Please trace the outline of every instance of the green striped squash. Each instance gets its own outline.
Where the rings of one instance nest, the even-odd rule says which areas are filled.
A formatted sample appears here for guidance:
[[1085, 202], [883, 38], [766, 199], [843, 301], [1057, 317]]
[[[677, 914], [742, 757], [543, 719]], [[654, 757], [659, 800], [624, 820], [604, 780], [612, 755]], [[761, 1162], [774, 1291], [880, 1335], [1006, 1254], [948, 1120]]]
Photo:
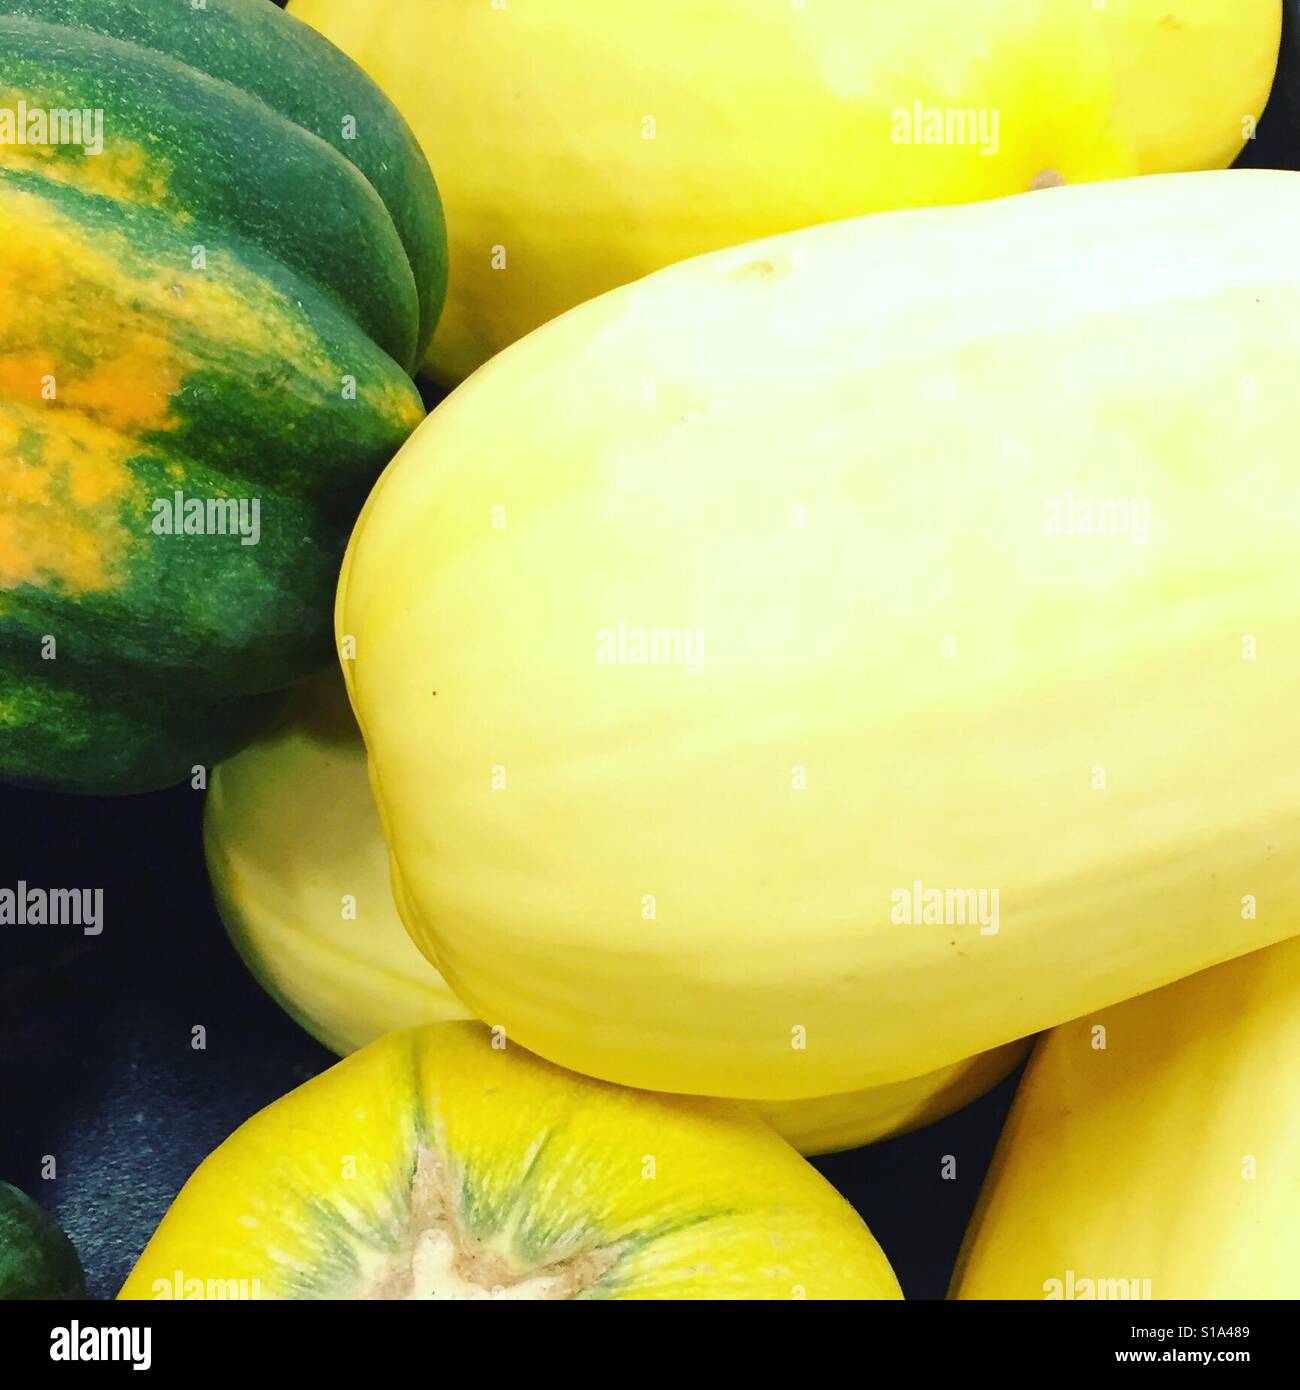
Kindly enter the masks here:
[[161, 788], [232, 752], [266, 721], [282, 690], [330, 661], [330, 600], [346, 537], [370, 483], [424, 413], [410, 374], [425, 352], [446, 290], [445, 234], [436, 186], [425, 158], [396, 110], [348, 58], [264, 0], [208, 0], [204, 7], [144, 0], [0, 0], [0, 539], [0, 780], [108, 794]]
[[23, 1193], [9, 1184], [0, 1182], [0, 1301], [78, 1299], [85, 1297], [83, 1273], [76, 1252], [67, 1237], [40, 1208]]

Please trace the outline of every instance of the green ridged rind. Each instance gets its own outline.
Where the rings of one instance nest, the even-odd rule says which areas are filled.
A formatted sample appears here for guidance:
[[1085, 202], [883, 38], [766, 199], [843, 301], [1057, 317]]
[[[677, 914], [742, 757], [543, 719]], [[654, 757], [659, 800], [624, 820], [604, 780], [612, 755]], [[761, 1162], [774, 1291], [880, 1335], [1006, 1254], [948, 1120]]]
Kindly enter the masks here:
[[[183, 2], [161, 4], [156, 0], [0, 0], [0, 15], [26, 16], [54, 25], [103, 34], [170, 57], [248, 94], [332, 146], [364, 174], [384, 201], [404, 247], [420, 299], [420, 318], [417, 351], [408, 369], [422, 361], [438, 321], [447, 287], [447, 244], [443, 209], [428, 162], [415, 136], [387, 97], [352, 60], [311, 28], [262, 0], [211, 0], [199, 11]], [[355, 118], [356, 138], [346, 138], [344, 120]]]
[[111, 672], [78, 670], [85, 684], [22, 678], [7, 681], [4, 696], [10, 715], [2, 730], [5, 747], [5, 779], [16, 785], [86, 795], [141, 794], [171, 786], [198, 767], [209, 770], [251, 740], [276, 717], [284, 702], [285, 691], [238, 699], [208, 700], [142, 683], [138, 671], [116, 680]]
[[[171, 266], [181, 289], [196, 275], [243, 289], [250, 283], [293, 329], [296, 358], [239, 353], [225, 337], [186, 325], [178, 331], [177, 348], [199, 363], [172, 404], [176, 426], [146, 435], [127, 465], [140, 485], [118, 516], [134, 543], [120, 586], [105, 595], [68, 595], [56, 584], [20, 587], [0, 596], [0, 646], [65, 632], [87, 662], [161, 667], [170, 682], [225, 693], [262, 693], [325, 665], [331, 649], [329, 601], [352, 523], [376, 474], [423, 415], [417, 390], [407, 377], [319, 294], [252, 247], [210, 245], [207, 271], [190, 271], [189, 246], [164, 217], [0, 170], [0, 192], [17, 187], [76, 223], [91, 244], [107, 234], [127, 239], [141, 273]], [[262, 535], [259, 544], [246, 546], [226, 535], [155, 535], [153, 505], [178, 489], [190, 496], [259, 499]], [[343, 378], [357, 379], [358, 400], [344, 399]], [[32, 670], [49, 669], [36, 652]]]
[[409, 371], [419, 359], [420, 304], [413, 272], [389, 210], [369, 180], [337, 150], [251, 95], [167, 56], [103, 35], [14, 16], [0, 18], [0, 92], [26, 100], [29, 108], [104, 111], [104, 152], [93, 156], [78, 145], [52, 146], [49, 163], [84, 166], [50, 170], [58, 177], [98, 176], [108, 162], [138, 150], [146, 155], [129, 194], [185, 223], [198, 244], [220, 231], [253, 243], [333, 296], [368, 335]]
[[[265, 696], [326, 666], [332, 656], [330, 599], [351, 524], [375, 476], [423, 415], [417, 390], [396, 364], [325, 294], [255, 246], [230, 237], [210, 237], [205, 270], [192, 269], [190, 236], [163, 212], [79, 193], [34, 175], [0, 171], [0, 215], [17, 201], [75, 230], [90, 251], [112, 245], [118, 285], [85, 282], [76, 293], [91, 300], [70, 316], [152, 315], [189, 369], [171, 402], [169, 427], [131, 440], [129, 495], [87, 509], [87, 527], [116, 524], [128, 543], [113, 586], [103, 592], [72, 592], [55, 577], [0, 592], [0, 777], [18, 784], [97, 792], [154, 790], [230, 754], [260, 729], [277, 704]], [[260, 507], [261, 543], [245, 546], [229, 535], [155, 535], [153, 504], [178, 488], [189, 497], [257, 498]], [[219, 292], [267, 325], [274, 351], [258, 340], [241, 346], [217, 325], [175, 318], [130, 297], [154, 277], [174, 275], [176, 295]], [[24, 447], [34, 462], [65, 427], [53, 412], [46, 435], [30, 429]], [[345, 376], [356, 381], [356, 400], [344, 395]], [[49, 660], [45, 639], [53, 636], [57, 654]]]
[[[0, 169], [0, 195], [7, 189], [39, 199], [55, 214], [79, 225], [91, 245], [108, 236], [126, 244], [123, 271], [143, 282], [158, 272], [172, 276], [178, 295], [201, 277], [236, 292], [251, 280], [265, 308], [277, 310], [299, 336], [289, 356], [240, 351], [217, 332], [189, 331], [181, 343], [202, 355], [206, 369], [203, 379], [187, 381], [177, 407], [181, 429], [166, 435], [175, 453], [199, 458], [244, 480], [258, 481], [303, 498], [335, 500], [341, 514], [350, 507], [359, 487], [368, 488], [376, 473], [376, 456], [402, 442], [424, 411], [418, 391], [407, 374], [318, 288], [256, 245], [233, 235], [214, 235], [204, 242], [206, 269], [195, 270], [191, 237], [170, 218], [150, 209], [91, 196], [34, 175]], [[345, 375], [356, 379], [359, 400], [347, 400], [341, 389]], [[327, 467], [322, 467], [322, 445], [328, 445]]]
[[[331, 661], [330, 600], [349, 529], [370, 485], [424, 413], [407, 373], [422, 359], [446, 290], [445, 226], [428, 163], [402, 118], [363, 72], [314, 31], [260, 0], [208, 0], [204, 7], [147, 0], [0, 0], [0, 104], [104, 110], [104, 154], [95, 156], [75, 145], [0, 150], [0, 202], [25, 195], [81, 230], [86, 256], [103, 283], [66, 273], [52, 291], [24, 272], [14, 283], [35, 312], [9, 316], [0, 351], [12, 397], [0, 387], [0, 424], [18, 425], [17, 483], [48, 482], [43, 498], [6, 498], [4, 513], [20, 551], [0, 596], [0, 780], [72, 791], [121, 792], [159, 788], [238, 750], [279, 705], [273, 694]], [[123, 345], [160, 335], [178, 364], [177, 379], [150, 383], [169, 411], [159, 427], [121, 424], [97, 487], [76, 489], [69, 448], [84, 462], [102, 442], [104, 383], [87, 377], [106, 362], [111, 383], [127, 379], [132, 360], [95, 327], [118, 323]], [[221, 535], [156, 535], [152, 504], [178, 490], [187, 498], [259, 500], [260, 544]], [[173, 276], [176, 297], [227, 289], [229, 304], [208, 323], [158, 308], [157, 276]], [[40, 538], [73, 525], [75, 542], [104, 553], [108, 578], [63, 568]], [[32, 376], [57, 372], [65, 415], [45, 419], [31, 395]], [[116, 248], [112, 270], [95, 258], [105, 245]], [[261, 339], [238, 330], [241, 323], [267, 327]], [[27, 233], [21, 217], [5, 236]]]
[[85, 1298], [84, 1276], [78, 1257], [69, 1239], [40, 1208], [18, 1189], [0, 1181], [0, 1301], [73, 1300]]

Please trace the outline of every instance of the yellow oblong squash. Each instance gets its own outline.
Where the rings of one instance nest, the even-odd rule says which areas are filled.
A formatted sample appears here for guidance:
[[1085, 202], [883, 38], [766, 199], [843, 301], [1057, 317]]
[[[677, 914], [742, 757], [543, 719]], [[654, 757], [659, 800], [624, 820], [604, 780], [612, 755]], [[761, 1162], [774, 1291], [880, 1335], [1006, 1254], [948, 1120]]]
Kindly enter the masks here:
[[1293, 940], [1247, 956], [1053, 1030], [1039, 1045], [1022, 1082], [964, 1244], [953, 1285], [954, 1297], [974, 1299], [1295, 1299], [1300, 1297], [1300, 1110], [1294, 1083], [1300, 1060], [1300, 941]]
[[1116, 117], [1121, 127], [1134, 132], [1141, 173], [1180, 172], [1228, 167], [1254, 133], [1270, 93], [1278, 62], [1283, 10], [1278, 0], [1105, 0], [1091, 9], [1106, 38], [1116, 69]]
[[402, 110], [431, 160], [446, 207], [450, 235], [451, 293], [427, 362], [435, 377], [452, 384], [529, 330], [585, 300], [684, 258], [819, 222], [882, 210], [964, 202], [1022, 192], [1046, 180], [1075, 182], [1229, 164], [1266, 102], [1278, 55], [1280, 0], [1016, 0], [695, 0], [512, 0], [504, 7], [473, 0], [293, 0], [290, 9], [352, 56]]
[[829, 225], [682, 264], [581, 307], [508, 350], [447, 400], [409, 442], [371, 494], [346, 556], [335, 618], [408, 928], [465, 1003], [541, 1054], [586, 1073], [657, 1089], [779, 1100], [834, 1093], [913, 1077], [1298, 932], [1300, 784], [1291, 732], [1300, 703], [1300, 532], [1291, 459], [1300, 425], [1300, 270], [1285, 232], [1300, 219], [1300, 175], [1237, 171], [1152, 177]]
[[[345, 1056], [393, 1030], [472, 1016], [413, 943], [392, 903], [387, 851], [368, 782], [365, 751], [339, 677], [331, 674], [299, 689], [279, 722], [246, 749], [214, 770], [205, 809], [205, 852], [217, 906], [237, 950], [261, 984], [298, 1023], [331, 1050]], [[918, 1077], [863, 1091], [758, 1106], [761, 1114], [781, 1135], [807, 1155], [851, 1148], [919, 1128], [964, 1107], [1007, 1076], [1027, 1055], [1030, 1039], [1023, 1039]]]

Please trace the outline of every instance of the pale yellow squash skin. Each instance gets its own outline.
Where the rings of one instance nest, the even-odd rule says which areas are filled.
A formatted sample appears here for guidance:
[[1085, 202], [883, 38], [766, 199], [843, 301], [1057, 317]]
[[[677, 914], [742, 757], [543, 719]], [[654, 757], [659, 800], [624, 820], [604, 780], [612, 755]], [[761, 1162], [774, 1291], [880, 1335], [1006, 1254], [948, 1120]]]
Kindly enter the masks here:
[[[579, 308], [507, 351], [448, 399], [409, 441], [370, 496], [345, 558], [335, 623], [410, 931], [465, 1003], [536, 1051], [576, 1070], [654, 1089], [790, 1100], [915, 1077], [1300, 931], [1300, 758], [1292, 735], [1300, 702], [1300, 525], [1292, 471], [1300, 420], [1300, 269], [1288, 229], [1300, 223], [1300, 175], [1236, 170], [1053, 189], [982, 205], [860, 218], [685, 263]], [[914, 885], [1000, 897], [997, 933], [951, 905], [947, 925], [906, 924]], [[1083, 502], [1136, 499], [1107, 513], [1110, 534], [1081, 534]], [[659, 665], [639, 664], [635, 627], [660, 629]]]
[[1277, 66], [1282, 20], [1281, 0], [1107, 0], [1094, 14], [1102, 26], [1116, 66], [1117, 118], [1123, 128], [1136, 132], [1139, 167], [1142, 173], [1176, 172], [1228, 167], [1253, 133], [1269, 96]]
[[851, 1205], [758, 1118], [727, 1102], [656, 1096], [613, 1087], [559, 1070], [494, 1037], [482, 1024], [449, 1022], [390, 1035], [355, 1054], [253, 1117], [204, 1161], [182, 1190], [121, 1291], [121, 1298], [208, 1297], [210, 1287], [263, 1298], [894, 1299], [902, 1296], [886, 1259]]
[[1295, 1083], [1300, 1067], [1300, 941], [1292, 941], [1247, 956], [1054, 1030], [1040, 1042], [1023, 1080], [969, 1230], [953, 1284], [954, 1297], [975, 1299], [1110, 1298], [1124, 1295], [1112, 1281], [1123, 1281], [1129, 1296], [1159, 1299], [1300, 1299], [1300, 1104]]
[[[204, 820], [205, 850], [216, 902], [235, 946], [265, 989], [314, 1037], [344, 1056], [388, 1032], [429, 1022], [472, 1017], [407, 934], [392, 901], [387, 853], [367, 778], [365, 749], [348, 706], [342, 680], [333, 674], [300, 688], [277, 726], [213, 773]], [[922, 1127], [975, 1100], [1020, 1064], [1031, 1042], [1027, 1038], [927, 1075], [860, 1092], [759, 1106], [760, 1113], [801, 1152], [812, 1154], [850, 1148]]]
[[912, 1132], [958, 1111], [1004, 1080], [1028, 1055], [1033, 1039], [1023, 1038], [916, 1077], [854, 1092], [795, 1100], [750, 1102], [762, 1117], [802, 1154], [817, 1155], [845, 1150]]
[[339, 1054], [347, 1054], [391, 1031], [420, 1024], [473, 1017], [402, 930], [392, 902], [387, 852], [369, 794], [363, 746], [336, 673], [331, 673], [297, 690], [282, 719], [249, 747], [214, 770], [205, 807], [204, 848], [216, 903], [236, 948], [264, 988], [313, 1036]]
[[[963, 202], [1025, 191], [1042, 179], [1074, 182], [1229, 163], [1243, 142], [1242, 119], [1264, 109], [1277, 56], [1280, 0], [1109, 0], [1102, 10], [1083, 0], [784, 0], [512, 0], [503, 8], [478, 0], [294, 0], [289, 9], [354, 57], [400, 108], [426, 149], [446, 207], [452, 265], [449, 298], [427, 363], [435, 378], [453, 384], [517, 338], [578, 303], [681, 259], [810, 224], [881, 210]], [[945, 143], [908, 142], [919, 102], [923, 121], [938, 113]], [[986, 125], [948, 135], [948, 114], [970, 111]]]

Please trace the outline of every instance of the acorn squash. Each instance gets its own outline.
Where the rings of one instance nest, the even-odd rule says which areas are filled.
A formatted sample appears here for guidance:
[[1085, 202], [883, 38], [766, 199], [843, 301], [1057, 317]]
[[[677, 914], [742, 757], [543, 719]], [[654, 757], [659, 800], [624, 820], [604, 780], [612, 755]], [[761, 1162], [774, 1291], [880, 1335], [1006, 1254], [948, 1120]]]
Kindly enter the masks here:
[[575, 309], [502, 354], [440, 405], [388, 468], [362, 513], [341, 573], [336, 632], [394, 864], [394, 898], [409, 930], [466, 1005], [551, 1061], [629, 1085], [772, 1100], [831, 1094], [913, 1077], [1300, 932], [1300, 643], [1300, 530], [1292, 463], [1300, 419], [1300, 271], [1287, 231], [1300, 222], [1300, 174], [1246, 170], [1155, 176], [832, 224], [685, 262]]
[[230, 0], [203, 8], [125, 0], [0, 0], [0, 735], [0, 779], [67, 790], [122, 793], [166, 786], [234, 749], [269, 715], [276, 693], [328, 660], [328, 600], [349, 526], [373, 478], [424, 413], [409, 373], [423, 356], [445, 292], [445, 240], [437, 191], [423, 154], [399, 115], [362, 72], [315, 33], [258, 0]]
[[84, 1277], [77, 1254], [67, 1237], [29, 1197], [8, 1183], [0, 1182], [0, 1301], [81, 1299], [85, 1297]]

